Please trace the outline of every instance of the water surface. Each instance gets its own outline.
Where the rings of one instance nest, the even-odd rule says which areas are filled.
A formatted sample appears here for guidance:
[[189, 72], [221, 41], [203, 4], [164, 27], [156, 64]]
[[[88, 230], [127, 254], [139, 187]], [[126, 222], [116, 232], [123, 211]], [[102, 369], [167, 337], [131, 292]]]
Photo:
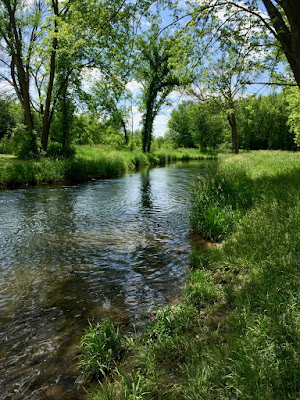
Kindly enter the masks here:
[[188, 216], [190, 186], [197, 178], [214, 168], [215, 163], [205, 161], [175, 164], [164, 167], [145, 170], [116, 179], [91, 182], [74, 186], [41, 187], [0, 191], [0, 379], [1, 399], [56, 399], [83, 399], [84, 395], [75, 381], [77, 373], [74, 369], [76, 346], [89, 320], [101, 321], [110, 313], [116, 322], [126, 326], [149, 314], [153, 308], [171, 301], [179, 295], [187, 271], [190, 240]]

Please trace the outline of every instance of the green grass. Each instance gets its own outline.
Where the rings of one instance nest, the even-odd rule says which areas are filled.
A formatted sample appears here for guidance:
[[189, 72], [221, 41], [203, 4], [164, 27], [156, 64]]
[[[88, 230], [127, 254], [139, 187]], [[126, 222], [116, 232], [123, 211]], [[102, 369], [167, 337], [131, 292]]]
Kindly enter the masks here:
[[79, 357], [78, 366], [85, 376], [102, 377], [110, 373], [116, 362], [121, 356], [124, 350], [124, 344], [118, 329], [114, 325], [110, 317], [101, 324], [90, 325], [82, 338], [78, 349]]
[[126, 171], [135, 169], [140, 166], [153, 165], [163, 165], [173, 161], [199, 159], [205, 159], [215, 157], [212, 155], [204, 154], [197, 150], [193, 149], [160, 150], [145, 154], [139, 151], [132, 152], [127, 149], [119, 150], [104, 146], [78, 146], [74, 159], [64, 160], [43, 159], [37, 160], [18, 160], [15, 156], [0, 155], [0, 187], [28, 185], [29, 184], [33, 185], [43, 183], [53, 183], [66, 181], [73, 182], [87, 181], [91, 179], [111, 178], [119, 176]]
[[[201, 220], [195, 227], [201, 229], [205, 215], [211, 205], [217, 202], [216, 212], [210, 219], [219, 218], [219, 212], [229, 213], [230, 225], [222, 234], [223, 244], [203, 254], [195, 249], [191, 255], [192, 269], [181, 304], [167, 307], [158, 312], [150, 328], [140, 337], [135, 340], [135, 345], [120, 364], [113, 380], [105, 380], [91, 392], [90, 397], [95, 400], [104, 399], [136, 399], [243, 400], [299, 400], [300, 388], [300, 284], [300, 200], [299, 196], [300, 180], [300, 154], [283, 152], [254, 152], [235, 156], [221, 157], [217, 177], [199, 186], [193, 199], [196, 215], [191, 216], [196, 222], [199, 215]], [[199, 197], [205, 210], [199, 214]]]

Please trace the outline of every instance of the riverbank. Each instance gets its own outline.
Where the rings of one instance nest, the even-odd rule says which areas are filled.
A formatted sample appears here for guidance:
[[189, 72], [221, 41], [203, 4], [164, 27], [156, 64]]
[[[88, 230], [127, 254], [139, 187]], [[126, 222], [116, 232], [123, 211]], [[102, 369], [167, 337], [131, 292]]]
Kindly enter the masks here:
[[[299, 298], [300, 237], [299, 233], [300, 219], [299, 189], [300, 185], [300, 154], [283, 152], [252, 152], [236, 156], [221, 156], [218, 173], [212, 180], [201, 181], [194, 195], [191, 222], [195, 229], [211, 239], [222, 242], [222, 246], [216, 246], [204, 253], [195, 249], [191, 255], [191, 268], [182, 302], [175, 306], [170, 306], [158, 311], [150, 327], [143, 335], [136, 338], [120, 338], [112, 324], [106, 323], [106, 330], [103, 336], [103, 326], [91, 327], [81, 344], [81, 366], [87, 375], [93, 375], [98, 370], [97, 375], [103, 382], [91, 391], [90, 399], [191, 399], [298, 399], [300, 386], [300, 366], [299, 355], [300, 345]], [[96, 350], [113, 348], [109, 338], [113, 339], [114, 348], [108, 361]]]
[[198, 149], [159, 150], [144, 154], [140, 151], [131, 151], [127, 149], [118, 150], [107, 146], [78, 146], [76, 149], [76, 154], [74, 158], [66, 160], [55, 160], [46, 158], [38, 160], [18, 160], [16, 157], [8, 155], [0, 155], [0, 188], [42, 184], [43, 183], [74, 182], [78, 182], [87, 181], [92, 179], [111, 178], [119, 176], [129, 170], [133, 170], [141, 166], [154, 165], [164, 165], [171, 162], [185, 160], [196, 160], [217, 158], [213, 155], [201, 153]]

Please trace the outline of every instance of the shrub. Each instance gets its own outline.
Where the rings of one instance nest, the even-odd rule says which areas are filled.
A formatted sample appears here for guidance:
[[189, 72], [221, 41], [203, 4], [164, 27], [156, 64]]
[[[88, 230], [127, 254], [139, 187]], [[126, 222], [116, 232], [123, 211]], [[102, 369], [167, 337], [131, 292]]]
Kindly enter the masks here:
[[13, 145], [12, 140], [11, 140], [6, 137], [5, 137], [0, 140], [0, 154], [13, 154]]
[[19, 159], [33, 158], [37, 155], [36, 135], [35, 131], [30, 132], [25, 125], [21, 124], [17, 124], [15, 128], [12, 131], [12, 146], [13, 152]]
[[48, 146], [47, 152], [47, 156], [50, 158], [57, 159], [66, 159], [74, 157], [76, 151], [74, 147], [70, 146], [68, 146], [62, 147], [61, 144], [53, 142]]

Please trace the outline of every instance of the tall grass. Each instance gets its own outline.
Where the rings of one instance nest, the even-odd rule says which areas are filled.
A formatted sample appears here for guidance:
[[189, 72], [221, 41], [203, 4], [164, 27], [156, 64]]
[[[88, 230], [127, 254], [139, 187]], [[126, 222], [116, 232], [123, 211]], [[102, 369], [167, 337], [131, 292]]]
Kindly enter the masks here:
[[152, 165], [162, 165], [174, 161], [183, 160], [202, 159], [214, 157], [213, 155], [204, 154], [194, 149], [160, 150], [147, 154], [137, 151], [132, 152], [126, 149], [118, 150], [109, 147], [99, 146], [78, 146], [75, 158], [64, 160], [43, 159], [37, 160], [18, 160], [16, 157], [0, 156], [0, 187], [25, 185], [29, 184], [52, 183], [66, 181], [75, 182], [86, 181], [91, 179], [110, 178], [119, 176], [127, 170], [131, 170], [141, 166]]
[[86, 376], [91, 376], [102, 377], [107, 375], [121, 356], [124, 349], [124, 345], [120, 334], [118, 328], [115, 327], [111, 318], [107, 318], [102, 324], [90, 325], [82, 338], [78, 348], [79, 356], [79, 360], [78, 365], [82, 372]]
[[[96, 399], [147, 399], [274, 400], [284, 399], [298, 400], [300, 391], [300, 231], [300, 202], [299, 198], [300, 178], [300, 154], [281, 152], [254, 152], [237, 156], [221, 157], [217, 177], [199, 186], [194, 197], [195, 212], [193, 216], [197, 230], [209, 225], [207, 231], [217, 233], [216, 237], [225, 239], [221, 245], [204, 254], [194, 251], [192, 255], [193, 266], [182, 303], [159, 311], [149, 331], [136, 341], [136, 346], [132, 356], [126, 359], [126, 374], [120, 368], [115, 381], [105, 381], [90, 397]], [[220, 212], [224, 213], [229, 222], [221, 234], [214, 227], [219, 225]], [[205, 215], [215, 203], [216, 211], [210, 219]]]

